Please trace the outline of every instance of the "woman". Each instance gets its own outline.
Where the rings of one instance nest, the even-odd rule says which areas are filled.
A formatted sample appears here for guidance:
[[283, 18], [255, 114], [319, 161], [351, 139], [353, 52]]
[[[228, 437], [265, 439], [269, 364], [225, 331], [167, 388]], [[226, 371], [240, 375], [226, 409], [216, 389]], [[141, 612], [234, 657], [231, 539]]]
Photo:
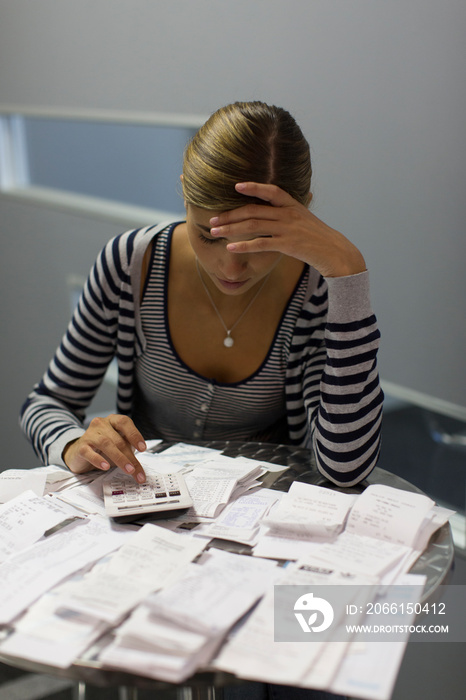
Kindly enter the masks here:
[[[369, 301], [368, 276], [362, 254], [345, 236], [323, 223], [309, 211], [311, 170], [309, 147], [295, 121], [286, 110], [257, 102], [232, 104], [214, 113], [186, 148], [182, 179], [187, 221], [128, 232], [108, 242], [93, 268], [70, 326], [48, 369], [22, 407], [22, 425], [44, 463], [60, 464], [77, 473], [117, 466], [143, 483], [145, 474], [133, 451], [145, 449], [145, 439], [157, 437], [178, 440], [234, 439], [285, 442], [314, 448], [319, 471], [336, 484], [351, 485], [363, 479], [375, 466], [379, 448], [382, 399], [376, 364], [379, 335]], [[115, 355], [119, 366], [117, 414], [83, 424], [85, 412]]]

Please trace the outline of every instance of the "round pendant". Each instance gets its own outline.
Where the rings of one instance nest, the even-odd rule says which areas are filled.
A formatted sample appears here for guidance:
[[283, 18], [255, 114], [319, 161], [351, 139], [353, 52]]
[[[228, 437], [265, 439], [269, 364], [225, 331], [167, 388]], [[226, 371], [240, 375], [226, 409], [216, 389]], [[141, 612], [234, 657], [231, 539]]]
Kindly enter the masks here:
[[232, 337], [228, 335], [224, 340], [223, 343], [225, 347], [229, 348], [233, 346], [234, 342], [234, 341]]

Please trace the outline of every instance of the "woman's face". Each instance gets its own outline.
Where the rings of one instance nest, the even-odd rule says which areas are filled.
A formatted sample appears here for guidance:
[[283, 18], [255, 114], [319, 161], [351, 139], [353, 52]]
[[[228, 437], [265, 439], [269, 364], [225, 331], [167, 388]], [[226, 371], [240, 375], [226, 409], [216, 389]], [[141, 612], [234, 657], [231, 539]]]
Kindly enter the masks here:
[[[226, 248], [229, 238], [213, 238], [210, 234], [210, 219], [220, 213], [188, 204], [186, 208], [187, 212], [186, 222], [189, 241], [200, 265], [220, 292], [231, 295], [239, 295], [249, 290], [267, 275], [275, 266], [282, 255], [276, 252], [267, 252], [243, 254], [230, 252]], [[247, 240], [246, 237], [240, 240]]]

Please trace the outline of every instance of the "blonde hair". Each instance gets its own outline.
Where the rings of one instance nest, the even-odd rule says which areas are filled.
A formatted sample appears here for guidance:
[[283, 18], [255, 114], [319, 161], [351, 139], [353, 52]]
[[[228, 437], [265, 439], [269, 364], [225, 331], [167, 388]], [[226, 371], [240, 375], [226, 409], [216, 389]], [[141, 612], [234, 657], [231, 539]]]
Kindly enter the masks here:
[[183, 193], [185, 202], [205, 209], [221, 211], [240, 207], [252, 201], [265, 202], [244, 196], [235, 190], [235, 183], [250, 181], [277, 185], [307, 207], [309, 199], [310, 184], [312, 173], [309, 146], [294, 118], [286, 110], [260, 102], [237, 102], [218, 109], [198, 131], [185, 150], [183, 168]]

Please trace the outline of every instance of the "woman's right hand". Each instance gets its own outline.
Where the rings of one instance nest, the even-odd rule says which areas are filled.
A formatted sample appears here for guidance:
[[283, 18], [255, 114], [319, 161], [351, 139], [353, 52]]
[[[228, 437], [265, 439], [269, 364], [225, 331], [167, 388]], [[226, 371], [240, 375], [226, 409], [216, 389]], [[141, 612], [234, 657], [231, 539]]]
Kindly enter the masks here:
[[129, 474], [139, 483], [143, 483], [146, 477], [143, 469], [134, 455], [134, 450], [144, 451], [146, 447], [143, 437], [129, 417], [124, 415], [114, 414], [105, 417], [98, 417], [93, 419], [84, 434], [79, 438], [67, 444], [63, 452], [63, 460], [72, 473], [84, 473], [94, 469], [106, 471], [113, 466], [120, 468], [125, 474]]

